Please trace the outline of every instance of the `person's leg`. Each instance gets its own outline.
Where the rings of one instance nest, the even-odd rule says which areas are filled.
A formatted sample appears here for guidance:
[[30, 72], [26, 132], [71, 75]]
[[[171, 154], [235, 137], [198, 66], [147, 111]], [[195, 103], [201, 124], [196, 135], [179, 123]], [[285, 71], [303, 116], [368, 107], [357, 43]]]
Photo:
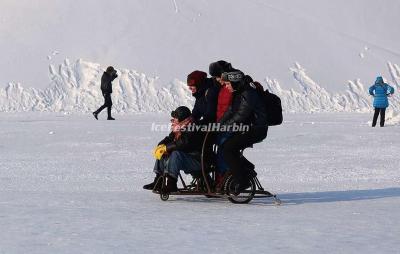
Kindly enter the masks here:
[[156, 160], [155, 163], [153, 170], [154, 173], [157, 174], [161, 174], [159, 175], [163, 174], [164, 171], [167, 165], [168, 158], [164, 157], [163, 156], [160, 160]]
[[386, 108], [382, 108], [380, 111], [380, 127], [384, 127], [385, 121], [385, 114]]
[[185, 153], [182, 154], [183, 161], [184, 167], [182, 164], [182, 172], [183, 170], [185, 174], [197, 175], [201, 174], [201, 163], [190, 155]]
[[216, 158], [217, 170], [217, 174], [224, 175], [224, 173], [228, 170], [228, 166], [225, 161], [223, 155], [223, 145], [227, 139], [231, 136], [232, 136], [232, 133], [224, 132], [222, 133], [218, 133], [216, 139], [216, 143], [218, 147]]
[[153, 181], [153, 182], [150, 183], [143, 186], [143, 189], [149, 190], [153, 190], [158, 181], [158, 179], [162, 174], [166, 165], [166, 158], [162, 158], [161, 160], [156, 160], [155, 163], [153, 170], [153, 171], [156, 175]]
[[252, 145], [251, 135], [250, 131], [245, 133], [236, 134], [228, 139], [224, 144], [222, 153], [225, 160], [228, 166], [232, 173], [234, 178], [241, 179], [246, 176], [242, 169], [241, 154], [241, 150]]
[[260, 126], [258, 127], [254, 127], [250, 130], [251, 142], [254, 144], [261, 142], [267, 137], [268, 130], [268, 126]]
[[99, 114], [103, 109], [107, 107], [104, 103], [99, 109], [94, 112], [97, 114]]
[[223, 145], [226, 140], [231, 136], [234, 134], [227, 132], [222, 132], [217, 134], [216, 139], [217, 150], [215, 160], [216, 158], [216, 169], [215, 182], [215, 186], [217, 190], [221, 189], [224, 181], [225, 174], [228, 170], [229, 168], [227, 164], [224, 159], [223, 152]]
[[108, 105], [107, 110], [108, 115], [107, 120], [115, 120], [111, 115], [111, 106], [109, 106]]
[[[269, 126], [261, 126], [259, 127], [253, 127], [251, 130], [250, 134], [250, 138], [252, 145], [253, 145], [262, 141], [267, 137], [268, 127]], [[244, 171], [248, 174], [254, 177], [258, 175], [257, 174], [255, 170], [255, 165], [248, 160], [242, 154], [240, 158], [241, 160], [241, 166]]]
[[105, 93], [103, 93], [104, 100], [104, 104], [99, 108], [95, 111], [94, 110], [93, 114], [97, 120], [97, 115], [105, 108], [106, 108], [108, 104], [107, 103], [107, 98]]
[[169, 156], [167, 164], [165, 169], [164, 172], [173, 177], [177, 179], [180, 171], [184, 171], [187, 174], [197, 173], [201, 171], [201, 166], [200, 162], [187, 153], [180, 151], [173, 151]]
[[111, 115], [112, 102], [111, 95], [112, 94], [107, 94], [106, 99], [107, 108], [108, 118], [106, 119], [111, 120], [115, 120]]
[[375, 108], [374, 114], [373, 116], [372, 127], [375, 127], [377, 122], [378, 114], [379, 116], [379, 110], [380, 112], [379, 108]]
[[194, 173], [198, 174], [201, 170], [201, 166], [199, 161], [195, 159], [187, 153], [179, 151], [173, 151], [169, 156], [164, 172], [167, 174], [167, 181], [166, 185], [163, 189], [163, 191], [168, 193], [170, 192], [174, 192], [178, 190], [177, 183], [180, 171], [184, 171], [184, 172], [189, 174]]
[[252, 128], [250, 131], [244, 133], [238, 134], [232, 137], [225, 142], [223, 151], [224, 157], [232, 173], [235, 188], [234, 192], [239, 192], [244, 189], [248, 188], [248, 180], [250, 176], [255, 176], [254, 165], [241, 155], [241, 151], [246, 148], [251, 146], [256, 143], [261, 142], [267, 135], [268, 127], [263, 127]]

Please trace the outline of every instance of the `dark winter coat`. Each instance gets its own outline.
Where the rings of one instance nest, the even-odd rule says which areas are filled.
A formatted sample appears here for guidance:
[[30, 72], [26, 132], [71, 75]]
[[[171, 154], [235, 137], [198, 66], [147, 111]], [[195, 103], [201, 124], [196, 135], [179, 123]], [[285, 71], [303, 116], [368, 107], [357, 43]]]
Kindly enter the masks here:
[[112, 81], [119, 76], [115, 73], [109, 74], [108, 72], [104, 72], [101, 79], [101, 89], [103, 93], [107, 94], [111, 94], [112, 92]]
[[197, 92], [192, 95], [195, 97], [195, 103], [192, 112], [192, 116], [194, 119], [195, 123], [201, 125], [205, 125], [209, 123], [215, 122], [216, 116], [216, 110], [218, 97], [219, 87], [218, 85], [214, 83], [213, 79], [207, 78], [204, 83], [199, 85]]
[[159, 144], [165, 144], [167, 148], [167, 152], [170, 153], [173, 151], [181, 151], [186, 153], [192, 155], [195, 159], [200, 160], [201, 156], [201, 152], [205, 133], [200, 131], [182, 131], [182, 132], [178, 140], [174, 140], [175, 134], [172, 132], [161, 141], [160, 140]]
[[233, 98], [232, 103], [219, 122], [223, 125], [242, 124], [248, 124], [258, 126], [267, 126], [267, 119], [265, 105], [261, 94], [257, 91], [255, 86], [251, 86], [249, 83], [243, 83], [233, 94]]

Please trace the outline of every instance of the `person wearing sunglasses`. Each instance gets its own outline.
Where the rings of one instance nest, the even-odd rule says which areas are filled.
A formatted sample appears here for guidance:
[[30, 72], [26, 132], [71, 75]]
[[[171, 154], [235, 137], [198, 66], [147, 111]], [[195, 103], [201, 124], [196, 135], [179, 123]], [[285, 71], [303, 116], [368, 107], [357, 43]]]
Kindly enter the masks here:
[[261, 95], [257, 90], [257, 87], [245, 77], [244, 73], [240, 71], [222, 72], [221, 79], [222, 84], [228, 88], [233, 94], [232, 104], [220, 119], [219, 123], [226, 126], [239, 125], [249, 126], [248, 130], [235, 132], [225, 141], [222, 147], [222, 151], [223, 157], [233, 175], [234, 184], [232, 185], [234, 193], [238, 193], [247, 188], [250, 176], [248, 171], [243, 166], [243, 162], [248, 161], [242, 155], [242, 151], [246, 148], [250, 147], [254, 144], [260, 142], [266, 138], [268, 129], [265, 104]]

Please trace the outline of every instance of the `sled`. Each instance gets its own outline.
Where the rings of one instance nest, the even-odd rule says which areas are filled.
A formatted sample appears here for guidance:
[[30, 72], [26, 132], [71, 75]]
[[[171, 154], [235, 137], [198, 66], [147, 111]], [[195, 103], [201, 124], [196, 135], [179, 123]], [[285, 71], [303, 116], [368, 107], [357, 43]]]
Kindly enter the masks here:
[[190, 195], [194, 196], [198, 195], [210, 198], [224, 198], [235, 204], [247, 204], [254, 198], [270, 198], [275, 205], [281, 205], [281, 200], [274, 194], [264, 189], [261, 184], [254, 169], [254, 165], [249, 162], [242, 155], [244, 166], [249, 173], [249, 177], [248, 188], [238, 193], [231, 193], [232, 175], [228, 172], [225, 174], [222, 185], [218, 189], [215, 185], [215, 171], [216, 167], [212, 158], [215, 157], [217, 148], [213, 141], [211, 132], [207, 132], [202, 146], [201, 161], [201, 174], [193, 177], [193, 179], [188, 185], [184, 180], [180, 173], [179, 178], [182, 186], [175, 192], [166, 193], [162, 191], [166, 183], [166, 175], [159, 177], [152, 192], [158, 194], [159, 194], [162, 201], [167, 201], [171, 195], [176, 196]]

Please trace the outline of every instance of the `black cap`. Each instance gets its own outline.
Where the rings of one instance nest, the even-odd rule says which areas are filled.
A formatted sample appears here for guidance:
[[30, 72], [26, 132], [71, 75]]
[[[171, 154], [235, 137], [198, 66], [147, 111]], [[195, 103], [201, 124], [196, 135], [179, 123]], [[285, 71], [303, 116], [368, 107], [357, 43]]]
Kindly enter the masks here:
[[233, 69], [231, 64], [223, 60], [219, 60], [221, 61], [214, 62], [209, 65], [209, 74], [213, 77], [220, 77], [223, 72], [227, 72]]
[[177, 118], [179, 122], [180, 122], [191, 116], [191, 112], [190, 109], [185, 106], [179, 106], [179, 107], [175, 109], [175, 110], [171, 112], [171, 117], [176, 118]]

